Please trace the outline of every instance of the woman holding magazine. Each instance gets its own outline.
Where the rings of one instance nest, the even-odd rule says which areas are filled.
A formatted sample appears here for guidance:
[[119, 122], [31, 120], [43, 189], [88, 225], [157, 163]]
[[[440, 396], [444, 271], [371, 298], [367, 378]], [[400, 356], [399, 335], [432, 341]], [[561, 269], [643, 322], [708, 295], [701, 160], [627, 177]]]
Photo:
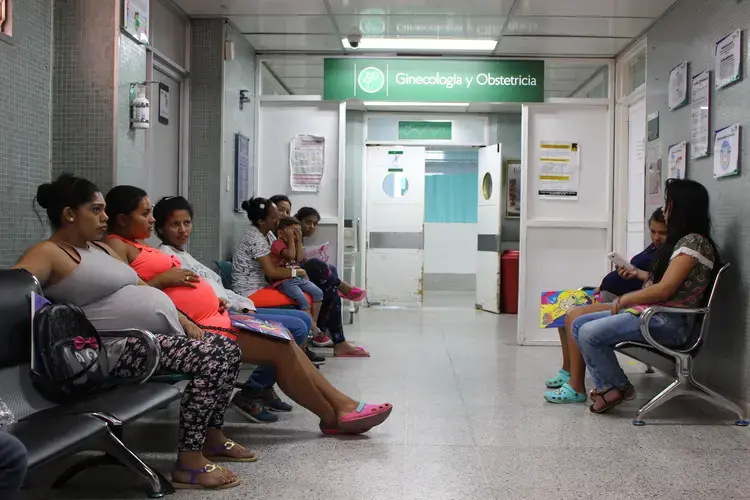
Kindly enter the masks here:
[[[320, 417], [320, 430], [327, 434], [356, 434], [363, 433], [385, 421], [392, 411], [392, 405], [386, 403], [375, 405], [357, 401], [340, 392], [322, 376], [295, 343], [271, 339], [259, 334], [245, 332], [233, 326], [226, 306], [221, 304], [212, 287], [194, 273], [182, 269], [178, 259], [138, 242], [151, 236], [155, 221], [150, 200], [143, 190], [130, 186], [116, 186], [106, 196], [109, 233], [107, 241], [122, 259], [129, 263], [144, 281], [164, 291], [187, 318], [206, 329], [235, 341], [241, 348], [243, 361], [254, 364], [274, 366], [279, 385], [289, 397]], [[182, 286], [187, 281], [196, 287]]]
[[[192, 232], [193, 208], [186, 199], [180, 196], [162, 198], [155, 206], [153, 212], [156, 234], [162, 242], [158, 249], [166, 254], [175, 256], [180, 260], [182, 268], [190, 270], [211, 285], [220, 302], [231, 310], [253, 314], [260, 320], [277, 322], [289, 329], [298, 345], [304, 346], [312, 326], [310, 316], [304, 312], [294, 309], [282, 309], [256, 308], [251, 300], [224, 288], [220, 276], [188, 253], [186, 248]], [[255, 369], [244, 383], [241, 391], [234, 395], [231, 406], [253, 423], [272, 423], [278, 421], [277, 412], [292, 412], [292, 406], [282, 400], [274, 389], [275, 375], [272, 367], [264, 366]], [[307, 347], [303, 347], [308, 358], [317, 366], [320, 358], [310, 351]], [[188, 282], [184, 286], [196, 286]]]

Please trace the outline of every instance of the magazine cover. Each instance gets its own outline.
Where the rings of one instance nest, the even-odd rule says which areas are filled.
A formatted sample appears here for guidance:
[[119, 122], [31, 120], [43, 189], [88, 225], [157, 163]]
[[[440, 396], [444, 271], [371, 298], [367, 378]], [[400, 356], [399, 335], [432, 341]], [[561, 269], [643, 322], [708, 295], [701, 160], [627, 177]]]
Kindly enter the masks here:
[[35, 353], [36, 353], [34, 342], [34, 321], [35, 313], [50, 302], [42, 296], [32, 291], [30, 296], [31, 316], [30, 332], [31, 336], [31, 357], [30, 355], [31, 363], [30, 369], [36, 371], [37, 366], [40, 366], [39, 361], [36, 357]]
[[288, 342], [292, 340], [291, 334], [284, 326], [279, 323], [271, 321], [264, 321], [253, 315], [249, 314], [243, 314], [230, 311], [230, 316], [233, 326], [238, 328], [279, 340]]
[[540, 328], [560, 328], [565, 326], [565, 317], [568, 310], [573, 307], [579, 305], [587, 305], [596, 302], [593, 289], [587, 290], [572, 290], [552, 291], [542, 292], [541, 297]]

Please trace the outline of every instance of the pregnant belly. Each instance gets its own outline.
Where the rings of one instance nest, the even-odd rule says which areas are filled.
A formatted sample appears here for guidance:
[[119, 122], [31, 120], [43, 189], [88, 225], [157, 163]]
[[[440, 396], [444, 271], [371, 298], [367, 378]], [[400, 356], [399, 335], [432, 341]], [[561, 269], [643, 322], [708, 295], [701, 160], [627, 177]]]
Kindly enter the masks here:
[[199, 323], [204, 321], [217, 313], [219, 306], [219, 301], [212, 287], [204, 279], [200, 279], [195, 288], [185, 287], [171, 287], [164, 290], [176, 307], [191, 319]]
[[173, 302], [177, 308], [195, 322], [207, 327], [231, 328], [231, 321], [227, 312], [219, 313], [219, 301], [213, 289], [206, 280], [200, 279], [195, 288], [185, 287], [172, 287], [164, 290]]

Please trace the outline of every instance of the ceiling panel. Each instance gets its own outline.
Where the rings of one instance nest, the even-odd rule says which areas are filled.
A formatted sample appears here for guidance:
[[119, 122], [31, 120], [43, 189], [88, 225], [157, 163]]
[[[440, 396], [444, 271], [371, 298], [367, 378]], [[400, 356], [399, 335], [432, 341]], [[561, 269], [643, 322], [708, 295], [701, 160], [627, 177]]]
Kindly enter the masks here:
[[477, 14], [503, 16], [507, 15], [514, 0], [382, 0], [378, 1], [370, 0], [328, 0], [332, 10], [336, 14], [402, 15], [407, 14], [444, 14], [467, 15]]
[[630, 41], [629, 39], [608, 38], [590, 38], [562, 37], [504, 36], [495, 52], [498, 55], [529, 56], [552, 55], [579, 56], [609, 56], [616, 54], [626, 46]]
[[307, 50], [326, 51], [342, 51], [341, 40], [336, 35], [299, 35], [265, 34], [250, 34], [245, 37], [256, 50], [265, 51], [303, 51]]
[[504, 34], [541, 35], [590, 36], [613, 37], [623, 37], [632, 38], [637, 36], [641, 33], [654, 21], [650, 18], [565, 17], [542, 17], [530, 16], [528, 17], [513, 17], [508, 25]]
[[310, 14], [327, 15], [323, 0], [174, 0], [177, 5], [185, 11], [188, 15], [195, 16], [265, 15], [297, 15]]
[[230, 16], [229, 18], [242, 33], [272, 33], [331, 34], [336, 32], [333, 24], [328, 16], [309, 15], [289, 16]]
[[336, 21], [342, 34], [353, 33], [358, 31], [364, 35], [403, 36], [446, 36], [467, 38], [498, 37], [502, 30], [506, 18], [501, 16], [426, 15], [336, 15]]
[[523, 16], [593, 16], [616, 17], [645, 17], [654, 18], [658, 17], [677, 0], [518, 0], [518, 4], [514, 10], [514, 15]]

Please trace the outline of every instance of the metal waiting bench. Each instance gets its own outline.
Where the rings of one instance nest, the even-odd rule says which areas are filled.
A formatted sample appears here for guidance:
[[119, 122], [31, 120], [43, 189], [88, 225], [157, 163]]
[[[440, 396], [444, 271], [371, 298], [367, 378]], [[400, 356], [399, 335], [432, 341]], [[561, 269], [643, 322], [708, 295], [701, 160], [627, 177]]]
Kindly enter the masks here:
[[[720, 279], [730, 265], [725, 263], [716, 274], [709, 293], [704, 300], [704, 307], [690, 309], [653, 306], [645, 310], [640, 317], [640, 328], [646, 342], [629, 341], [620, 343], [615, 347], [616, 351], [663, 372], [678, 377], [673, 382], [639, 409], [632, 423], [637, 426], [645, 425], [643, 416], [675, 397], [684, 395], [698, 397], [737, 414], [739, 419], [734, 423], [739, 426], [749, 425], [742, 407], [696, 381], [693, 375], [694, 360], [699, 354], [704, 343], [710, 327], [711, 310]], [[695, 316], [695, 322], [692, 334], [686, 345], [680, 348], [669, 348], [655, 341], [649, 330], [650, 319], [657, 313], [681, 314]]]

